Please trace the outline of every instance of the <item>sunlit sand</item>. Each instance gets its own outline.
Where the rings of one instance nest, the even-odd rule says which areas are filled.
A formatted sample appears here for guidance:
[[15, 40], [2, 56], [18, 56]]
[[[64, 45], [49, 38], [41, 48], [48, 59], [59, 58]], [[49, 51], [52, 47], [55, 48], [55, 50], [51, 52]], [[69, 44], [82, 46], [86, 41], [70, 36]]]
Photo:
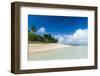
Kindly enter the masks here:
[[67, 45], [54, 43], [41, 44], [34, 44], [30, 43], [29, 46], [29, 53], [35, 52], [39, 52], [52, 50], [60, 48], [69, 47], [71, 46], [69, 45]]

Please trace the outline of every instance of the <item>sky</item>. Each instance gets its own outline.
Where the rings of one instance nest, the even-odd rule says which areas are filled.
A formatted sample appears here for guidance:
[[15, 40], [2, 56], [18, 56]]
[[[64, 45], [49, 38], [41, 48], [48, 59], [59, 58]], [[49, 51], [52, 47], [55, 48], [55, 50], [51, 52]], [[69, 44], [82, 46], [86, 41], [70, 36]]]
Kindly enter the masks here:
[[60, 43], [69, 44], [87, 44], [88, 40], [88, 17], [75, 17], [71, 16], [73, 17], [69, 16], [55, 16], [39, 15], [28, 15], [28, 30], [30, 30], [30, 28], [34, 25], [36, 27], [38, 35], [39, 34], [49, 33], [57, 39], [58, 39], [59, 44]]

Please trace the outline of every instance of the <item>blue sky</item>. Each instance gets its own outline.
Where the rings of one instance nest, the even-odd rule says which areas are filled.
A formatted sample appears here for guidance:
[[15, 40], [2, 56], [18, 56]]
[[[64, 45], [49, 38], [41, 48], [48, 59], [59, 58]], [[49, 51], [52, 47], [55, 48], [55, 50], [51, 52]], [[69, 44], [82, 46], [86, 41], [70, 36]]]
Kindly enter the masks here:
[[[73, 35], [76, 33], [77, 33], [77, 29], [79, 33], [80, 32], [85, 32], [83, 31], [88, 29], [88, 17], [75, 17], [71, 16], [73, 17], [69, 16], [49, 16], [45, 15], [47, 16], [41, 15], [28, 15], [28, 30], [29, 28], [29, 31], [33, 24], [36, 28], [38, 33], [49, 33], [54, 36], [55, 34], [57, 38], [57, 35], [61, 37], [59, 38], [64, 37], [61, 35], [68, 35], [66, 36]], [[84, 33], [80, 34], [80, 37], [82, 34]]]
[[52, 34], [66, 34], [64, 33], [69, 34], [71, 34], [75, 32], [75, 30], [79, 28], [84, 29], [88, 28], [87, 24], [88, 26], [88, 21], [87, 23], [88, 20], [87, 19], [89, 18], [85, 17], [73, 17], [59, 16], [50, 16], [36, 15], [28, 15], [28, 25], [29, 29], [33, 24], [36, 28], [37, 29], [38, 29], [42, 27], [43, 27], [47, 30], [45, 31]]

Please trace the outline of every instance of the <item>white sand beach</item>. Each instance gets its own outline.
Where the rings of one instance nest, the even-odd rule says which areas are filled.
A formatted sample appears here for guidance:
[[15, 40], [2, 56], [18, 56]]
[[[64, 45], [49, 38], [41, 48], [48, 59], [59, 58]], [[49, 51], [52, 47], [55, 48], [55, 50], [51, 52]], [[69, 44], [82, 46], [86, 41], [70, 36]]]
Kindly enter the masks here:
[[58, 44], [54, 43], [42, 44], [35, 44], [29, 43], [29, 53], [36, 52], [40, 52], [45, 51], [52, 50], [60, 48], [69, 47], [71, 45]]
[[49, 44], [29, 44], [29, 51], [28, 55], [29, 53], [28, 59], [31, 60], [45, 60], [60, 59], [74, 59], [87, 58], [88, 56], [88, 46], [86, 45], [74, 46], [70, 45], [56, 44], [51, 44], [47, 43]]

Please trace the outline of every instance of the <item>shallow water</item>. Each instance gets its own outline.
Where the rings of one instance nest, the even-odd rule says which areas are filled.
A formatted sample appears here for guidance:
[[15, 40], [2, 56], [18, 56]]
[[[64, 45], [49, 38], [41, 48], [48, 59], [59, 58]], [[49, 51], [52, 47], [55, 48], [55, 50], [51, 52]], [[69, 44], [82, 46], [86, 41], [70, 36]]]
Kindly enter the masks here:
[[46, 51], [38, 52], [34, 52], [30, 54], [29, 55], [28, 59], [31, 60], [52, 60], [56, 59], [54, 60], [63, 59], [81, 59], [89, 57], [88, 56], [88, 46], [86, 45], [82, 45], [78, 46], [74, 46], [66, 47], [58, 49]]

